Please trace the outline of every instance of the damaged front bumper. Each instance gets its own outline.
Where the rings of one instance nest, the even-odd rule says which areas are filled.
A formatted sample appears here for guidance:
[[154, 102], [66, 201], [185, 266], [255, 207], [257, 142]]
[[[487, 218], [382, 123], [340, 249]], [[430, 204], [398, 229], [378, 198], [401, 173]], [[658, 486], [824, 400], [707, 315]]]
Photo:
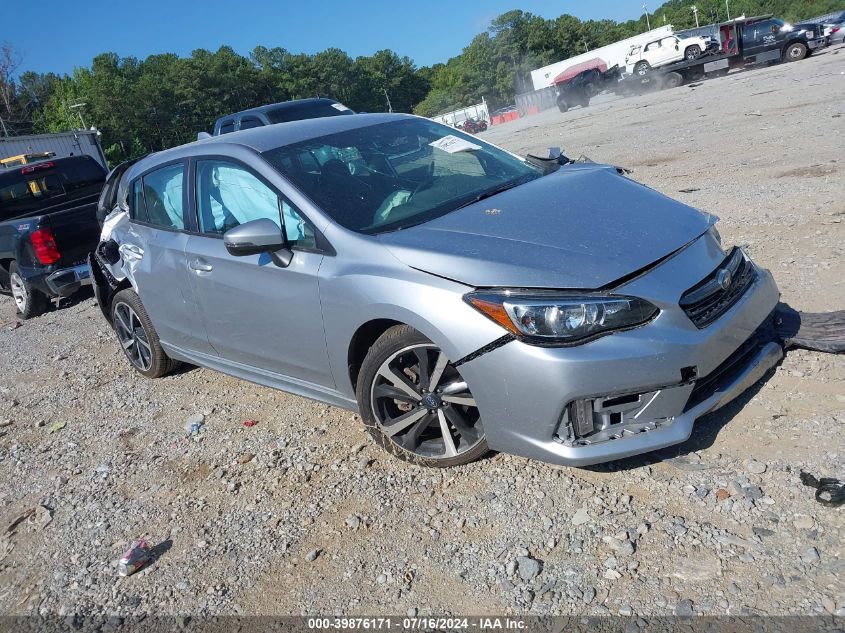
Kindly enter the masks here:
[[[609, 398], [578, 400], [566, 408], [554, 439], [563, 448], [555, 453], [565, 458], [570, 465], [587, 465], [644, 453], [682, 442], [690, 437], [695, 420], [729, 403], [756, 383], [783, 358], [783, 348], [778, 341], [759, 342], [750, 354], [743, 353], [741, 364], [729, 357], [724, 368], [718, 368], [713, 376], [706, 377], [700, 382], [707, 386], [707, 396], [696, 399], [697, 382], [666, 387], [648, 392], [628, 395]], [[584, 436], [575, 435], [578, 424], [589, 420], [593, 430]], [[619, 416], [615, 422], [613, 415]]]
[[689, 438], [696, 419], [724, 405], [752, 386], [780, 361], [784, 353], [775, 333], [773, 312], [780, 296], [770, 273], [755, 267], [756, 277], [740, 299], [708, 326], [698, 329], [680, 309], [667, 309], [648, 325], [571, 348], [536, 347], [515, 340], [460, 366], [462, 374], [472, 387], [490, 448], [552, 463], [571, 466], [584, 466], [623, 458], [680, 443]]

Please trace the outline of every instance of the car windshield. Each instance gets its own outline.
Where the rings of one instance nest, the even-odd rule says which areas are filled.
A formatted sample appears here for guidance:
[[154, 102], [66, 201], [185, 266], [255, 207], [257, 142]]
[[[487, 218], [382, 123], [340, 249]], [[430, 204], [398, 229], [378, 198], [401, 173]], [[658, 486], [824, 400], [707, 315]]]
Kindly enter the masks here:
[[332, 218], [346, 228], [366, 234], [373, 234], [402, 229], [431, 220], [494, 193], [541, 177], [541, 171], [509, 153], [483, 143], [471, 136], [432, 121], [414, 118], [384, 123], [312, 139], [264, 152], [265, 158]]

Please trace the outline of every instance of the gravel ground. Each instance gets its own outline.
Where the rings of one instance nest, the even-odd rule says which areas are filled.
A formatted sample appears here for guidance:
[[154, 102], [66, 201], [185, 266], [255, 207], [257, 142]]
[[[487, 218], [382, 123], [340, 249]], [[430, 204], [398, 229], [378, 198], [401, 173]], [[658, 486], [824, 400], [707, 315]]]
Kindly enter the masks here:
[[[590, 469], [564, 469], [501, 454], [446, 472], [420, 469], [386, 456], [368, 440], [357, 415], [207, 371], [189, 368], [155, 382], [132, 373], [89, 293], [15, 329], [12, 299], [0, 298], [0, 608], [3, 614], [247, 614], [488, 613], [539, 614], [845, 614], [843, 510], [822, 507], [799, 481], [800, 469], [827, 476], [845, 476], [845, 358], [793, 350], [769, 380], [730, 406], [700, 421], [689, 441], [673, 450]], [[517, 152], [560, 143], [566, 152], [633, 168], [635, 179], [721, 216], [724, 242], [741, 244], [776, 275], [786, 301], [803, 310], [832, 310], [845, 306], [842, 148], [845, 83], [845, 55], [840, 47], [798, 63], [734, 74], [698, 85], [625, 99], [605, 99], [586, 110], [544, 113], [490, 130], [484, 136]], [[118, 578], [116, 562], [129, 541], [141, 535], [156, 543], [157, 560], [148, 569], [127, 578]], [[200, 433], [188, 439], [184, 427], [196, 415], [204, 416]], [[43, 506], [10, 531], [6, 530], [20, 515]]]

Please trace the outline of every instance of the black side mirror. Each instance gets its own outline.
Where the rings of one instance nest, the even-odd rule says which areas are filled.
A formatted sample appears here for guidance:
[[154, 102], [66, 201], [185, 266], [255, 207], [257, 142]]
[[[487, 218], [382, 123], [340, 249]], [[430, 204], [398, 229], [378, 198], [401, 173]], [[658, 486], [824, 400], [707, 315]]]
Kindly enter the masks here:
[[228, 252], [234, 256], [244, 256], [268, 253], [276, 265], [283, 268], [289, 266], [293, 257], [293, 253], [288, 244], [283, 232], [275, 222], [266, 218], [259, 218], [245, 223], [229, 230], [223, 236], [224, 244]]

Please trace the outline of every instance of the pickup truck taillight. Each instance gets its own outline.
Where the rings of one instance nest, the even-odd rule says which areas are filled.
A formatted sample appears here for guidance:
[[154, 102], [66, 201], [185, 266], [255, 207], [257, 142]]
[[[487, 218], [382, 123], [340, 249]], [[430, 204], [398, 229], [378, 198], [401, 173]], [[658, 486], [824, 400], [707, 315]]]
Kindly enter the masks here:
[[48, 265], [55, 263], [60, 260], [61, 254], [58, 248], [52, 231], [48, 228], [40, 228], [30, 233], [30, 241], [33, 246], [36, 257], [41, 264]]

